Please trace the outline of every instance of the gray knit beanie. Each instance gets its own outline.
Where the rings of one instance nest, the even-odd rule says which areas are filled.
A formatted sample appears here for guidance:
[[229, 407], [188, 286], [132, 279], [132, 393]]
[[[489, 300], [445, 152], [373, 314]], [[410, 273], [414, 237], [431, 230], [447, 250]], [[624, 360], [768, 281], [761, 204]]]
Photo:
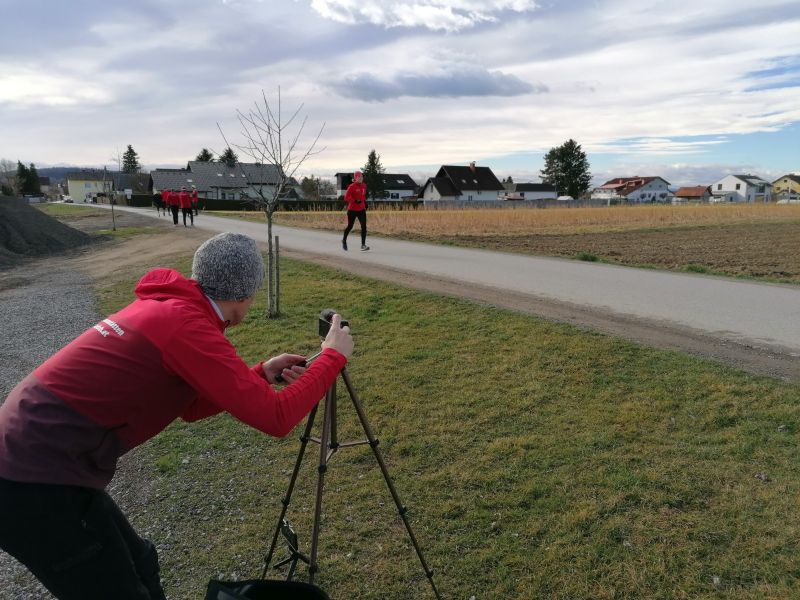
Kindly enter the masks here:
[[245, 235], [229, 232], [225, 232], [212, 237], [202, 244], [194, 254], [191, 277], [199, 283], [205, 294], [214, 300], [242, 300], [254, 296], [264, 280], [264, 265], [262, 257], [255, 240]]

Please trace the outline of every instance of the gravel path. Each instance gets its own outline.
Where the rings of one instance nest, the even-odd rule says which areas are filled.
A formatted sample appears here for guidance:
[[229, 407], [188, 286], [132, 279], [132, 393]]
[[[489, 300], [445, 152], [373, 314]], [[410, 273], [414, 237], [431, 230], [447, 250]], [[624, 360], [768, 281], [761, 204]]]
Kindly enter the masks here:
[[[48, 357], [98, 320], [90, 277], [79, 271], [67, 268], [54, 268], [45, 261], [31, 261], [25, 265], [0, 274], [0, 330], [4, 333], [0, 338], [0, 399], [4, 399], [17, 383]], [[53, 597], [15, 560], [0, 550], [0, 596], [17, 600], [35, 600]], [[58, 312], [58, 318], [54, 318], [54, 312]]]

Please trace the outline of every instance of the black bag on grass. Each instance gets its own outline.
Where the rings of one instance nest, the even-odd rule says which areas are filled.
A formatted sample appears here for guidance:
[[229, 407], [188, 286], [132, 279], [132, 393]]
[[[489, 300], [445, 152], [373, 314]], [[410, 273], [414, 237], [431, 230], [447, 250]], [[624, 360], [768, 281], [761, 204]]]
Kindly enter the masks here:
[[257, 580], [250, 580], [235, 582], [224, 582], [216, 580], [210, 580], [204, 600], [330, 600], [329, 596], [321, 589], [313, 585], [295, 581]]

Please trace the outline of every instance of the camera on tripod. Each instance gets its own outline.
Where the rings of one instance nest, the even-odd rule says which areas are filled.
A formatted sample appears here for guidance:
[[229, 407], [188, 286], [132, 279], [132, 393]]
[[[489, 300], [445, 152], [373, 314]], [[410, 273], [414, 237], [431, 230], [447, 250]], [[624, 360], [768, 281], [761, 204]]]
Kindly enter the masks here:
[[[434, 572], [428, 565], [411, 527], [406, 506], [402, 504], [379, 447], [379, 443], [369, 423], [346, 366], [338, 374], [346, 388], [353, 408], [366, 439], [340, 442], [338, 430], [337, 385], [336, 379], [325, 392], [325, 396], [310, 411], [300, 441], [300, 447], [286, 492], [281, 501], [282, 508], [265, 559], [261, 579], [236, 582], [210, 581], [205, 600], [277, 600], [281, 598], [296, 600], [328, 600], [327, 594], [313, 583], [319, 569], [318, 556], [322, 514], [322, 496], [330, 460], [339, 450], [366, 445], [371, 449], [396, 508], [436, 599], [442, 600], [433, 578]], [[309, 555], [301, 551], [297, 533], [286, 517], [307, 447], [310, 443], [317, 444], [319, 448], [316, 493]], [[327, 338], [336, 310], [326, 309], [319, 313], [318, 332], [321, 338]], [[278, 541], [282, 535], [290, 555], [273, 563]], [[288, 565], [286, 581], [266, 579], [270, 569], [280, 569]], [[293, 580], [299, 562], [307, 566], [308, 584]], [[318, 412], [323, 413], [318, 436], [311, 435]], [[321, 352], [304, 360], [302, 364], [306, 366], [318, 357]], [[348, 321], [341, 320], [341, 327], [349, 326]]]
[[[320, 312], [318, 323], [318, 330], [320, 338], [324, 338], [328, 335], [332, 322], [332, 317], [337, 312], [333, 309], [328, 308]], [[341, 320], [341, 327], [349, 326], [349, 322], [346, 320]]]

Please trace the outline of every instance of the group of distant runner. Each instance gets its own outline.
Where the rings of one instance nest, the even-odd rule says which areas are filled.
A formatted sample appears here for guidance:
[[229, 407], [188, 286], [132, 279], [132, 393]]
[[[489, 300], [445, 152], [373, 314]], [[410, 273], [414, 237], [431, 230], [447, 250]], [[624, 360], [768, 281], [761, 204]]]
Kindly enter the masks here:
[[[367, 193], [367, 187], [363, 180], [363, 175], [359, 170], [353, 173], [353, 181], [346, 190], [344, 195], [347, 211], [347, 225], [343, 233], [342, 244], [342, 249], [348, 251], [347, 238], [357, 219], [360, 225], [361, 246], [360, 250], [367, 251], [371, 248], [366, 244], [367, 230], [366, 205]], [[183, 187], [179, 190], [162, 189], [160, 193], [154, 193], [153, 202], [159, 215], [171, 212], [174, 226], [179, 226], [179, 209], [183, 216], [183, 223], [185, 227], [194, 226], [194, 216], [198, 215], [198, 191], [194, 188], [190, 191]], [[187, 226], [187, 215], [188, 215], [191, 223]]]
[[[198, 215], [198, 192], [194, 188], [190, 191], [183, 187], [179, 190], [164, 189], [159, 193], [154, 194], [153, 202], [159, 215], [165, 214], [169, 211], [172, 215], [174, 227], [179, 225], [179, 212], [182, 213], [184, 227], [194, 226], [194, 216]], [[187, 225], [187, 215], [190, 220], [190, 225]]]

